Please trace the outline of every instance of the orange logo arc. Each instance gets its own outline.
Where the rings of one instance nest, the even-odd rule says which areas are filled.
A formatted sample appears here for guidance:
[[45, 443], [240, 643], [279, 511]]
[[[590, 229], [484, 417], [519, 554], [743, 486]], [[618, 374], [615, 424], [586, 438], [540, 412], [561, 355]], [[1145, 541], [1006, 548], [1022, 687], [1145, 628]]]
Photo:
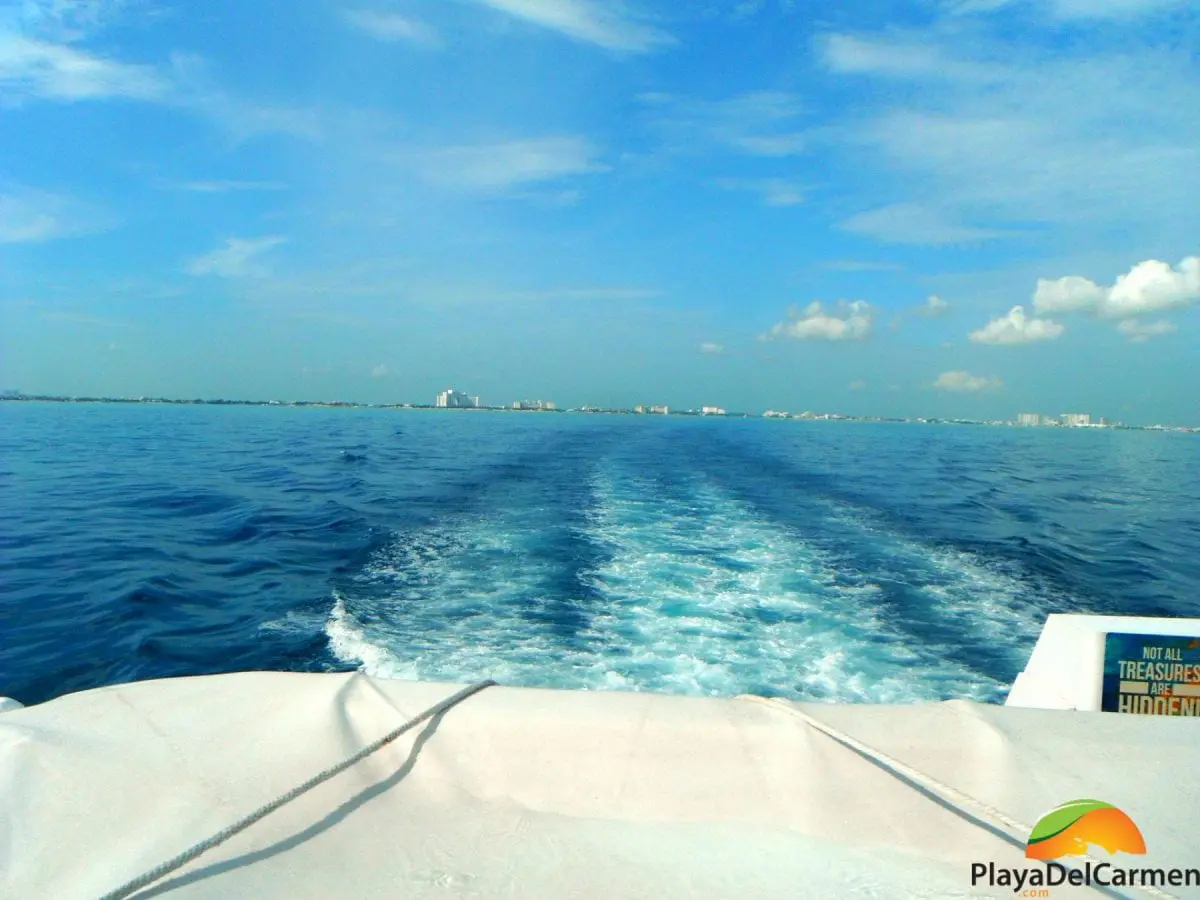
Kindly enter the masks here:
[[1049, 860], [1087, 854], [1089, 845], [1099, 846], [1111, 854], [1119, 852], [1134, 854], [1146, 854], [1146, 846], [1142, 834], [1131, 818], [1120, 809], [1102, 801], [1082, 799], [1063, 804], [1042, 817], [1034, 827], [1028, 839], [1025, 856], [1030, 859]]

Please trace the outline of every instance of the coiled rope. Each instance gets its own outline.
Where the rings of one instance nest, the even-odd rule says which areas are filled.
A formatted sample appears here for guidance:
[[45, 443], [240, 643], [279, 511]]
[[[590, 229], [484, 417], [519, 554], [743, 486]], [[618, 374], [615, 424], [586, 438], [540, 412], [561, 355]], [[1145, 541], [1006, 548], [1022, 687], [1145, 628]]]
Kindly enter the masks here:
[[[1023, 849], [1032, 829], [992, 807], [911, 767], [815, 718], [792, 704], [775, 699], [742, 694], [737, 699], [757, 702], [788, 713], [870, 761], [902, 782], [933, 800], [943, 807], [1002, 839]], [[1129, 887], [1161, 900], [1178, 900], [1176, 896], [1152, 886], [1139, 885]], [[1109, 887], [1091, 883], [1091, 888], [1109, 896], [1125, 899], [1126, 895]], [[1085, 856], [1095, 862], [1107, 861], [1090, 853]]]
[[497, 683], [489, 679], [461, 689], [340, 762], [330, 767], [214, 835], [196, 844], [178, 855], [104, 895], [100, 900], [121, 900], [146, 887], [228, 840], [286, 804], [348, 769], [420, 724], [446, 711], [471, 696]]

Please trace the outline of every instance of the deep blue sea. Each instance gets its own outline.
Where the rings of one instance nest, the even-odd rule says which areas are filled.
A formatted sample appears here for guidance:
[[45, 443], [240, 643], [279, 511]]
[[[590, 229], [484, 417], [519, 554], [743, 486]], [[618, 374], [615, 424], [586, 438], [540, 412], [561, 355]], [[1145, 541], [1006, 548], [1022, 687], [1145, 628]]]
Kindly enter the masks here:
[[959, 697], [1001, 702], [1049, 612], [1200, 616], [1200, 435], [1150, 432], [409, 410], [0, 403], [0, 693], [32, 704], [71, 691], [136, 679], [257, 669], [294, 671], [365, 670], [379, 676], [464, 681], [492, 677], [504, 684], [728, 695], [744, 692], [822, 700], [900, 702]]

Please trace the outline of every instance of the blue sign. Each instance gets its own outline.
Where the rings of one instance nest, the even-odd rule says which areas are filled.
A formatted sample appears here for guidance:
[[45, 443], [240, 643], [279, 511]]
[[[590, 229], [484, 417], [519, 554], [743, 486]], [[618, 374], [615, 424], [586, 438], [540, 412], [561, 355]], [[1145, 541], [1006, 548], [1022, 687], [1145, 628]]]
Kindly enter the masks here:
[[1106, 635], [1101, 711], [1124, 713], [1200, 717], [1200, 637], [1189, 637], [1110, 633]]

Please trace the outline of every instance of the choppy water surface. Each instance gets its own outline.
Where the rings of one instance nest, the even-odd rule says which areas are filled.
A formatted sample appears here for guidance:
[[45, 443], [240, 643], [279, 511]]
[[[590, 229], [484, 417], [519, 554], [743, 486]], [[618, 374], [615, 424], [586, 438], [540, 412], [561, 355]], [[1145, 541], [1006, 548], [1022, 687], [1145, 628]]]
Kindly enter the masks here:
[[0, 692], [31, 704], [73, 690], [141, 678], [259, 669], [317, 671], [360, 667], [382, 676], [461, 681], [491, 677], [508, 684], [726, 695], [744, 692], [823, 700], [901, 702], [956, 697], [1001, 701], [1050, 611], [1200, 616], [1200, 438], [1188, 434], [439, 411], [27, 404], [0, 403]]

